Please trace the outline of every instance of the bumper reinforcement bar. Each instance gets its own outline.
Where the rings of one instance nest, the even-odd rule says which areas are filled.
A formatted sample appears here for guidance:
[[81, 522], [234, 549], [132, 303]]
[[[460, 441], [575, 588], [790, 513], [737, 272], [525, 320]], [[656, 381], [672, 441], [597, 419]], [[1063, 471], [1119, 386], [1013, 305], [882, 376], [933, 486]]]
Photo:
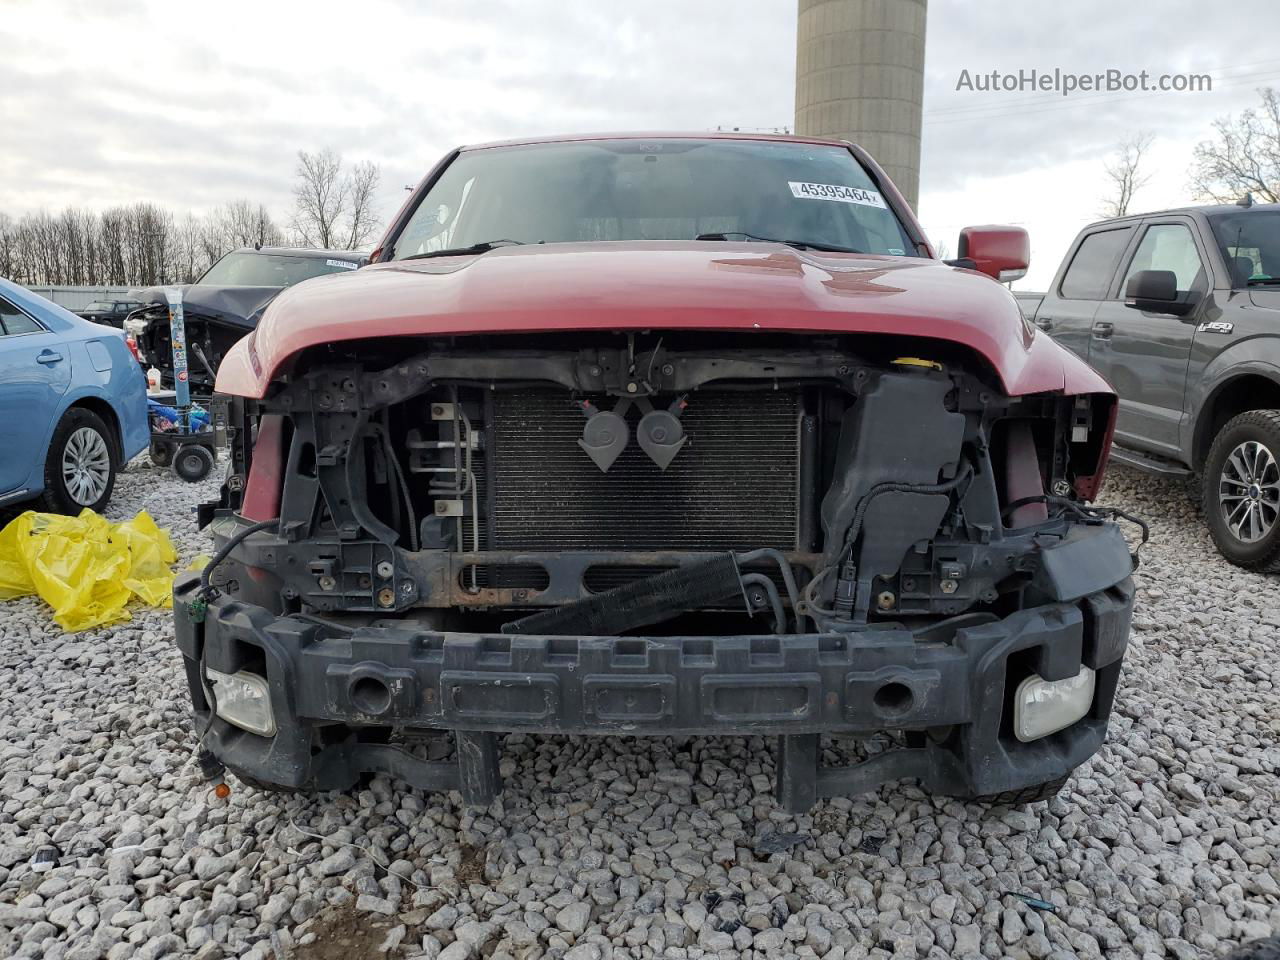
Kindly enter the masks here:
[[[936, 792], [972, 797], [1023, 789], [1064, 775], [1101, 747], [1128, 636], [1134, 591], [1129, 579], [1074, 600], [1025, 609], [999, 620], [959, 627], [947, 642], [917, 640], [909, 630], [891, 625], [846, 634], [701, 637], [555, 637], [437, 632], [397, 618], [338, 632], [315, 620], [285, 616], [225, 596], [212, 601], [198, 623], [188, 608], [198, 589], [198, 577], [187, 573], [175, 583], [176, 634], [200, 727], [211, 717], [200, 670], [252, 673], [265, 679], [277, 733], [264, 738], [213, 717], [204, 745], [230, 769], [266, 783], [305, 789], [346, 789], [364, 773], [383, 773], [427, 791], [458, 790], [467, 803], [486, 804], [500, 791], [498, 732], [604, 735], [758, 735], [778, 737], [776, 792], [782, 807], [806, 810], [820, 797], [861, 793], [892, 780], [914, 777]], [[1088, 715], [1064, 730], [1025, 744], [1012, 737], [1008, 707], [1011, 672], [1033, 672], [1049, 682], [1074, 677], [1084, 665], [1097, 672], [1096, 696]], [[908, 744], [846, 767], [822, 767], [818, 740], [824, 733], [855, 734], [884, 730], [902, 732]], [[456, 756], [450, 761], [426, 761], [386, 739], [394, 731], [452, 731]]]

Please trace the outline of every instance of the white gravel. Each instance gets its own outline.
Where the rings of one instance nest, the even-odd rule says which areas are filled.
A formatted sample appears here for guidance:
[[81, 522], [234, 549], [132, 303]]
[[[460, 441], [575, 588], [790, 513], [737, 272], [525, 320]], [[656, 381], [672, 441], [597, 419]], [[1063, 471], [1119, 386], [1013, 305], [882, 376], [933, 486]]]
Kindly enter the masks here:
[[[239, 786], [221, 802], [192, 774], [187, 692], [166, 611], [137, 611], [134, 622], [67, 638], [32, 599], [0, 605], [0, 956], [121, 960], [126, 957], [468, 958], [759, 957], [1198, 957], [1280, 930], [1280, 692], [1280, 592], [1275, 579], [1239, 571], [1219, 559], [1181, 486], [1116, 472], [1105, 497], [1151, 518], [1156, 539], [1144, 552], [1136, 625], [1108, 746], [1048, 805], [991, 810], [896, 785], [863, 797], [825, 801], [806, 817], [780, 814], [770, 798], [771, 744], [760, 739], [631, 740], [511, 736], [505, 749], [506, 796], [480, 815], [462, 809], [456, 796], [425, 795], [380, 779], [355, 794], [286, 799]], [[110, 514], [117, 519], [144, 507], [171, 530], [185, 560], [208, 547], [192, 523], [191, 505], [213, 493], [215, 481], [192, 487], [137, 463], [121, 480]], [[752, 842], [775, 829], [811, 837], [786, 853], [757, 857]], [[35, 874], [27, 862], [37, 848], [52, 843], [62, 851], [55, 869]], [[1057, 913], [1038, 912], [1006, 891], [1049, 900]]]

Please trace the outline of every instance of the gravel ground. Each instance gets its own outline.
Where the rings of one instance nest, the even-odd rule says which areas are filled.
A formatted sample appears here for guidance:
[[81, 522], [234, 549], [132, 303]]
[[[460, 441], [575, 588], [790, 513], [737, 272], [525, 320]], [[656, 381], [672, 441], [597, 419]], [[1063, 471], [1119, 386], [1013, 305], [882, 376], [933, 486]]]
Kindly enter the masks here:
[[[1239, 942], [1280, 931], [1280, 694], [1277, 689], [1280, 601], [1275, 579], [1241, 572], [1219, 559], [1181, 487], [1115, 472], [1104, 499], [1152, 518], [1154, 539], [1144, 553], [1135, 630], [1108, 745], [1049, 803], [1002, 810], [926, 796], [910, 784], [820, 804], [811, 815], [789, 818], [771, 801], [772, 744], [760, 739], [628, 740], [511, 736], [505, 746], [506, 797], [482, 812], [381, 779], [350, 795], [282, 797], [239, 786], [221, 802], [192, 773], [187, 697], [166, 611], [137, 610], [128, 624], [65, 638], [32, 599], [0, 605], [0, 956], [75, 958], [270, 956], [313, 960], [424, 956], [463, 958], [759, 957], [1191, 957], [1216, 955]], [[113, 520], [145, 507], [172, 532], [184, 561], [207, 547], [192, 523], [191, 504], [213, 492], [213, 480], [194, 488], [136, 462], [117, 487]], [[804, 842], [773, 856], [755, 852], [760, 837], [775, 831], [799, 833]], [[51, 843], [63, 853], [55, 869], [35, 874], [27, 863], [36, 847]], [[1057, 912], [1038, 911], [1008, 891], [1048, 900]]]

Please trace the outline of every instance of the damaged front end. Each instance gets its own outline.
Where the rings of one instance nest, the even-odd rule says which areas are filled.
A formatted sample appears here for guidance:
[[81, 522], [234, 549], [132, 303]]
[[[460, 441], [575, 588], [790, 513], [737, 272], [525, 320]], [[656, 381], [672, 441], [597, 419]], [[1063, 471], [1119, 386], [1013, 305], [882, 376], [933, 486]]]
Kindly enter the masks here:
[[[263, 783], [322, 789], [350, 786], [362, 772], [383, 771], [426, 789], [461, 789], [467, 801], [486, 802], [497, 790], [497, 732], [778, 735], [778, 795], [790, 810], [908, 776], [956, 796], [1018, 795], [1058, 781], [1101, 745], [1127, 639], [1132, 600], [1130, 551], [1114, 522], [1085, 503], [1100, 483], [1113, 409], [1111, 395], [1006, 397], [982, 361], [953, 344], [891, 337], [738, 337], [673, 333], [358, 342], [305, 355], [260, 405], [241, 405], [237, 457], [221, 504], [201, 510], [227, 558], [203, 578], [188, 574], [175, 587], [178, 634], [206, 744], [226, 765]], [[820, 767], [819, 736], [890, 731], [898, 745], [852, 767]], [[456, 760], [423, 760], [413, 743], [434, 731], [454, 731]]]
[[[207, 396], [213, 392], [218, 367], [226, 353], [241, 339], [254, 329], [264, 309], [282, 288], [278, 287], [207, 287], [196, 284], [182, 287], [186, 338], [189, 361], [189, 382], [196, 395]], [[162, 387], [173, 388], [174, 380], [169, 307], [163, 286], [146, 290], [139, 296], [144, 305], [129, 316], [127, 323], [134, 330], [140, 362], [158, 368]]]

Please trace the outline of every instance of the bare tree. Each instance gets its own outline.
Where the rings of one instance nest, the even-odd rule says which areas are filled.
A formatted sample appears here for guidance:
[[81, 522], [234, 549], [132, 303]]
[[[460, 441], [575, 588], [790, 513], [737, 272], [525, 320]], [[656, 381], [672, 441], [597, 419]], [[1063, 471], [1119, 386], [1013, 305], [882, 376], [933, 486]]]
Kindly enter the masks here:
[[1142, 172], [1143, 160], [1154, 139], [1151, 133], [1138, 133], [1118, 146], [1115, 154], [1105, 165], [1105, 174], [1111, 185], [1111, 194], [1104, 200], [1100, 215], [1105, 218], [1122, 217], [1128, 215], [1135, 193], [1149, 182], [1151, 176]]
[[342, 158], [330, 148], [313, 153], [299, 150], [295, 189], [295, 209], [292, 225], [303, 244], [330, 249], [340, 248], [353, 249], [370, 238], [376, 226], [376, 215], [373, 208], [373, 196], [380, 179], [380, 169], [373, 163], [356, 163], [349, 172], [344, 171]]
[[19, 257], [18, 226], [9, 215], [0, 212], [0, 277], [9, 278], [17, 278], [19, 269]]
[[234, 200], [201, 217], [188, 213], [179, 221], [172, 212], [150, 203], [111, 207], [99, 212], [74, 208], [29, 213], [16, 218], [0, 212], [0, 275], [27, 284], [137, 286], [194, 281], [224, 254], [237, 247], [282, 246], [293, 243], [330, 248], [356, 249], [372, 240], [378, 224], [374, 198], [381, 179], [378, 165], [364, 161], [345, 167], [340, 156], [328, 149], [315, 153], [299, 152], [294, 216], [286, 234], [263, 204], [244, 199]]
[[198, 237], [201, 261], [207, 265], [211, 265], [232, 248], [233, 244], [225, 237], [225, 232], [216, 217], [211, 216], [202, 221]]
[[99, 218], [99, 245], [104, 268], [103, 273], [103, 281], [114, 286], [129, 283], [132, 278], [129, 271], [129, 258], [126, 248], [126, 226], [129, 215], [128, 209], [123, 207], [114, 207], [103, 211]]
[[1260, 108], [1244, 110], [1237, 119], [1227, 115], [1213, 122], [1214, 137], [1199, 143], [1194, 150], [1191, 174], [1191, 187], [1198, 199], [1220, 202], [1235, 202], [1249, 192], [1259, 200], [1271, 203], [1280, 202], [1280, 95], [1273, 87], [1258, 90], [1262, 101]]
[[215, 213], [214, 218], [228, 247], [273, 246], [284, 243], [284, 235], [274, 222], [263, 204], [253, 205], [249, 200], [241, 199], [226, 204]]
[[30, 252], [30, 270], [36, 282], [64, 283], [65, 272], [58, 237], [57, 220], [45, 210], [24, 219], [24, 228]]
[[125, 234], [130, 276], [135, 283], [149, 286], [168, 283], [173, 266], [173, 256], [176, 246], [174, 222], [172, 214], [152, 204], [138, 203], [128, 209], [125, 224]]
[[380, 168], [371, 162], [362, 162], [354, 165], [348, 177], [347, 201], [348, 205], [348, 228], [345, 249], [354, 250], [364, 245], [372, 239], [378, 222], [374, 206], [374, 194], [380, 182]]
[[340, 157], [329, 148], [315, 153], [299, 151], [299, 161], [296, 173], [294, 226], [306, 244], [328, 249], [334, 247], [346, 200]]
[[237, 199], [201, 217], [188, 213], [179, 221], [170, 210], [146, 203], [107, 208], [100, 213], [71, 207], [56, 213], [42, 211], [13, 218], [0, 212], [0, 276], [28, 284], [138, 286], [195, 281], [217, 259], [235, 247], [285, 245], [287, 239], [264, 205]]
[[202, 242], [204, 226], [201, 220], [189, 212], [180, 225], [176, 227], [176, 238], [174, 256], [174, 281], [181, 283], [193, 283], [211, 264], [205, 259]]
[[67, 208], [57, 219], [57, 244], [60, 254], [63, 283], [82, 285], [100, 283], [100, 273], [97, 254], [97, 240], [98, 224], [96, 215], [89, 211]]

